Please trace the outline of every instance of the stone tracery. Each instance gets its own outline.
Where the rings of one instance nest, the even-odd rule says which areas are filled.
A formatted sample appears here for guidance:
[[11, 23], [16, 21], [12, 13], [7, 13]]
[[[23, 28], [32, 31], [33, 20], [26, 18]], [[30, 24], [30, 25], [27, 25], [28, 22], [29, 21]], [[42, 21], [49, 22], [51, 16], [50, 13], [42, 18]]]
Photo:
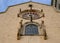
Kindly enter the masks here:
[[[36, 22], [32, 21], [34, 20], [41, 19], [39, 18], [44, 18], [45, 16], [43, 12], [43, 9], [41, 9], [41, 11], [34, 9], [32, 9], [32, 5], [31, 4], [29, 5], [30, 9], [22, 11], [21, 10], [20, 8], [20, 14], [19, 12], [18, 17], [20, 17], [26, 20], [30, 20], [30, 22], [26, 22], [25, 24], [22, 24], [23, 21], [21, 19], [20, 25], [21, 25], [19, 30], [18, 31], [17, 38], [19, 41], [20, 37], [21, 36], [22, 36], [26, 35], [25, 30], [27, 25], [29, 25], [28, 28], [29, 30], [29, 28], [32, 29], [34, 28], [29, 27], [31, 23], [32, 27], [34, 25], [35, 25], [39, 27], [37, 29], [39, 30], [40, 29], [44, 30], [37, 35], [44, 36], [45, 41], [47, 38], [47, 36], [44, 24], [44, 20], [40, 22], [43, 22], [40, 24]], [[28, 31], [32, 31], [33, 34], [33, 31], [31, 30]], [[33, 35], [34, 37], [35, 32]], [[37, 32], [39, 32], [38, 30]], [[42, 34], [42, 32], [43, 32], [43, 33]], [[28, 34], [27, 33], [27, 35], [28, 35]], [[30, 35], [31, 37], [31, 34]], [[33, 24], [33, 25], [32, 25], [32, 24]]]

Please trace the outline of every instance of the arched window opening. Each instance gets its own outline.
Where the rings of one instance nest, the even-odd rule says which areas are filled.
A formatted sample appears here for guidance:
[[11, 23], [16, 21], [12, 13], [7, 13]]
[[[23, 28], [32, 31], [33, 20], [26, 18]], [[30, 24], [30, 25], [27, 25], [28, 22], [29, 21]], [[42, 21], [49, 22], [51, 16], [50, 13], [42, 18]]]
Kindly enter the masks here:
[[38, 30], [38, 26], [34, 24], [28, 24], [27, 26], [26, 24], [25, 31], [25, 35], [38, 35], [39, 34]]

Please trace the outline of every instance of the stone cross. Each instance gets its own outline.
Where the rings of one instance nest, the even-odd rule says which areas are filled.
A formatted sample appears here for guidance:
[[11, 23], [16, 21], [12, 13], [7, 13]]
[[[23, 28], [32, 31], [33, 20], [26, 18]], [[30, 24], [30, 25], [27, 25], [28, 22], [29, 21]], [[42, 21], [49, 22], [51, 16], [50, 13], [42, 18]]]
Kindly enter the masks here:
[[30, 16], [30, 21], [33, 22], [32, 20], [33, 20], [31, 13], [29, 16]]

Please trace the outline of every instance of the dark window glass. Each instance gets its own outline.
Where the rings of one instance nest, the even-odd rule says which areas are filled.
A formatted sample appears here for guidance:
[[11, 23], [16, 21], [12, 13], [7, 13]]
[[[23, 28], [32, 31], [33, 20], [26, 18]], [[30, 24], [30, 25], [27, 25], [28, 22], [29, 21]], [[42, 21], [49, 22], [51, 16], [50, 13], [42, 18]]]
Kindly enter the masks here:
[[38, 26], [33, 24], [30, 24], [26, 26], [25, 29], [25, 35], [38, 35], [39, 34], [38, 30]]

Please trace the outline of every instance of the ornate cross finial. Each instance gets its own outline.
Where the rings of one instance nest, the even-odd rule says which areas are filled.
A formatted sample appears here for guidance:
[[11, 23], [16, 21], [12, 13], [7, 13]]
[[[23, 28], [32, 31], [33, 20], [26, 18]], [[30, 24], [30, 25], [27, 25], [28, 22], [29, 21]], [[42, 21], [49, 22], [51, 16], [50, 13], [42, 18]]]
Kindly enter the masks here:
[[34, 5], [30, 4], [29, 3], [30, 10], [32, 10], [32, 6]]
[[21, 10], [20, 8], [20, 12], [21, 14]]

